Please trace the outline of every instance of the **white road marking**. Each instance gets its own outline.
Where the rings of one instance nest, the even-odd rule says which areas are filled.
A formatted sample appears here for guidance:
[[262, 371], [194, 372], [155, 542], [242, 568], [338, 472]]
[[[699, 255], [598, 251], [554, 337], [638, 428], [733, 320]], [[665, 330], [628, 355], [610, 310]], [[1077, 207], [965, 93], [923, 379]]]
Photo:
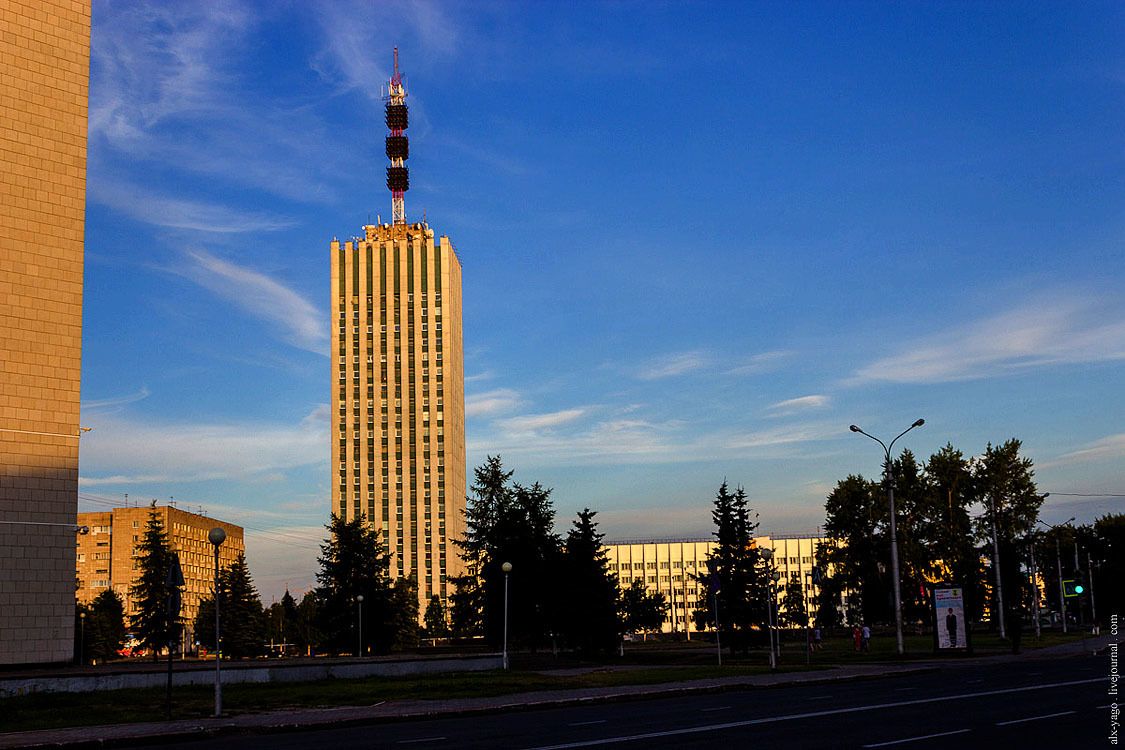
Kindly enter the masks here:
[[862, 747], [867, 748], [881, 747], [933, 738], [946, 736], [969, 732], [969, 729], [964, 729], [934, 734], [933, 734], [884, 742], [865, 745]]
[[976, 679], [967, 681], [970, 684], [976, 683], [980, 683], [984, 681], [983, 679]]
[[439, 737], [423, 738], [407, 740], [402, 740], [397, 744], [406, 744], [428, 742], [432, 742], [445, 740], [448, 738], [444, 737]]
[[536, 747], [531, 750], [566, 750], [574, 748], [608, 744], [614, 744], [645, 739], [692, 734], [762, 724], [871, 710], [925, 704], [960, 699], [1025, 692], [1042, 689], [1103, 682], [1105, 678], [1100, 677], [1072, 681], [994, 690], [948, 696], [917, 699], [887, 703], [761, 718], [725, 723], [598, 739], [587, 741]]
[[728, 710], [732, 707], [728, 706], [721, 706], [719, 707], [714, 707], [701, 709], [702, 712], [708, 712], [726, 710]]
[[1075, 711], [1065, 711], [1051, 714], [1025, 718], [996, 723], [996, 726], [1002, 726], [1036, 720], [1050, 718], [1067, 715], [1075, 713]]
[[908, 691], [918, 689], [915, 687], [905, 687], [901, 688], [897, 688], [896, 691]]
[[827, 696], [816, 696], [808, 698], [808, 700], [819, 700], [830, 699], [833, 697], [829, 695]]
[[567, 726], [575, 727], [578, 726], [582, 726], [606, 723], [607, 720], [594, 720], [590, 721], [586, 721], [582, 722], [571, 723]]

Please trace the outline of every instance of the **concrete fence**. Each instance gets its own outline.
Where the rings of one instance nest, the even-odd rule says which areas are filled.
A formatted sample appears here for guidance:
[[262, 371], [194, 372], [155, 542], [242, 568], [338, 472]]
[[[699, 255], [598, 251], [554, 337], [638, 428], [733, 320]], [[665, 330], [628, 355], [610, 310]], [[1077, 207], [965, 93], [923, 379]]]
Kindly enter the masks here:
[[[377, 660], [347, 661], [310, 660], [297, 663], [270, 663], [265, 661], [223, 664], [221, 670], [223, 684], [311, 681], [416, 675], [466, 671], [482, 671], [502, 668], [502, 658], [498, 653], [485, 655]], [[41, 674], [0, 678], [0, 698], [40, 692], [81, 692], [162, 687], [167, 684], [166, 665], [153, 664], [151, 669], [72, 674]], [[175, 662], [173, 670], [173, 686], [214, 684], [214, 664], [203, 662]]]

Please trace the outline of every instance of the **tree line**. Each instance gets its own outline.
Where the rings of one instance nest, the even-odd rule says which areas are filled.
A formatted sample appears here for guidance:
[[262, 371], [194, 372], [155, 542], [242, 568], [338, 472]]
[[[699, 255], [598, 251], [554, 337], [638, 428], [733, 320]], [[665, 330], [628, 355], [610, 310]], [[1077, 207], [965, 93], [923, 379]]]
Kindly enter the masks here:
[[[272, 643], [293, 653], [356, 653], [362, 640], [364, 654], [379, 654], [415, 646], [421, 636], [442, 637], [446, 631], [444, 610], [436, 596], [425, 613], [425, 630], [418, 625], [419, 604], [415, 579], [390, 577], [389, 554], [372, 527], [361, 517], [349, 521], [333, 515], [318, 561], [317, 586], [305, 594], [299, 604], [287, 590], [281, 601], [264, 608], [243, 555], [219, 572], [218, 583], [222, 655], [232, 658], [262, 656]], [[202, 599], [193, 623], [169, 617], [167, 583], [175, 554], [154, 503], [136, 549], [138, 574], [129, 590], [136, 611], [127, 618], [120, 597], [111, 589], [102, 592], [89, 606], [75, 603], [75, 652], [78, 660], [109, 659], [116, 655], [131, 633], [141, 648], [150, 650], [154, 657], [171, 644], [178, 644], [186, 625], [191, 625], [194, 640], [209, 651], [215, 653], [215, 591]], [[358, 595], [363, 595], [363, 633], [360, 639]]]
[[[817, 592], [816, 621], [824, 626], [858, 622], [890, 622], [894, 620], [890, 559], [888, 481], [894, 486], [900, 565], [900, 585], [904, 623], [930, 622], [929, 586], [941, 584], [963, 588], [966, 618], [980, 622], [989, 611], [989, 624], [996, 628], [1000, 616], [1017, 628], [1032, 611], [1031, 555], [1036, 555], [1036, 570], [1046, 583], [1046, 606], [1058, 612], [1066, 607], [1058, 602], [1059, 559], [1062, 563], [1062, 578], [1086, 581], [1092, 563], [1093, 583], [1108, 612], [1121, 603], [1119, 580], [1125, 543], [1125, 515], [1108, 515], [1087, 526], [1048, 528], [1038, 516], [1046, 495], [1036, 486], [1032, 459], [1020, 455], [1021, 442], [1014, 438], [998, 445], [988, 444], [981, 456], [969, 457], [949, 443], [921, 464], [909, 449], [894, 458], [882, 481], [853, 475], [839, 481], [826, 500], [824, 535], [829, 541], [817, 548], [816, 565], [830, 572]], [[1001, 612], [994, 566], [993, 527], [1000, 560], [1000, 585], [1005, 611]], [[1074, 565], [1074, 542], [1080, 546], [1080, 566]], [[1079, 601], [1090, 613], [1088, 597]]]
[[[489, 456], [476, 470], [465, 512], [466, 530], [464, 538], [456, 541], [466, 571], [454, 581], [456, 588], [452, 602], [452, 631], [460, 637], [481, 637], [493, 647], [502, 644], [506, 598], [509, 644], [530, 650], [567, 648], [586, 653], [607, 653], [616, 649], [625, 633], [660, 629], [667, 607], [664, 595], [647, 591], [640, 580], [622, 592], [617, 575], [611, 571], [595, 517], [597, 512], [587, 508], [580, 511], [564, 537], [556, 531], [551, 491], [536, 482], [529, 486], [511, 481], [514, 471], [505, 470], [500, 457]], [[506, 574], [503, 569], [507, 562], [512, 570]]]

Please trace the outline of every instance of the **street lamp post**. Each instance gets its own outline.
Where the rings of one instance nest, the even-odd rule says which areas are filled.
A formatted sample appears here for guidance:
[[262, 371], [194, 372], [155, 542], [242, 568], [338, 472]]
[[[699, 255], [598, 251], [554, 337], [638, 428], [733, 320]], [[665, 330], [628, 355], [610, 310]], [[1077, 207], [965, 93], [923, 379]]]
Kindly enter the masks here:
[[226, 531], [220, 527], [213, 527], [208, 534], [208, 539], [214, 548], [214, 593], [215, 615], [215, 652], [214, 717], [221, 717], [222, 709], [221, 673], [220, 660], [221, 653], [220, 644], [220, 602], [219, 579], [219, 550], [226, 538]]
[[509, 660], [507, 647], [508, 641], [508, 589], [509, 575], [512, 569], [512, 564], [509, 562], [504, 562], [501, 567], [505, 577], [504, 590], [504, 609], [503, 632], [503, 647], [502, 666], [506, 671], [509, 667]]
[[776, 664], [774, 647], [773, 610], [773, 577], [774, 573], [772, 563], [773, 552], [770, 548], [765, 548], [760, 551], [760, 556], [766, 563], [769, 582], [767, 589], [767, 628], [769, 639], [769, 662], [771, 670], [776, 669]]
[[362, 605], [365, 597], [361, 594], [359, 594], [355, 597], [358, 607], [358, 640], [357, 657], [362, 659], [363, 653], [363, 641], [362, 618]]
[[850, 425], [850, 430], [864, 435], [876, 441], [883, 447], [885, 455], [884, 475], [886, 479], [890, 518], [890, 538], [894, 604], [896, 628], [896, 639], [897, 651], [899, 655], [904, 655], [904, 643], [902, 617], [899, 560], [897, 542], [896, 517], [894, 497], [894, 488], [892, 470], [891, 451], [896, 441], [911, 430], [924, 424], [924, 419], [919, 418], [909, 427], [897, 436], [887, 445], [877, 438], [865, 432], [856, 425]]

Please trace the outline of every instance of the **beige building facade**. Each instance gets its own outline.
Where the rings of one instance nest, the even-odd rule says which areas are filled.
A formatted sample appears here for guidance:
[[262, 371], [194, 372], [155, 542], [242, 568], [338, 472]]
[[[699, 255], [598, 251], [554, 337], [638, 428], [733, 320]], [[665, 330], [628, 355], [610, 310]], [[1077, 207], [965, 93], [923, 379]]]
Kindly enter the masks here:
[[[697, 577], [708, 574], [706, 562], [714, 547], [714, 538], [693, 539], [670, 539], [630, 540], [607, 543], [606, 549], [610, 572], [617, 575], [622, 589], [629, 587], [634, 579], [641, 578], [649, 591], [663, 593], [669, 606], [667, 617], [662, 627], [662, 632], [697, 633], [692, 613], [709, 593]], [[811, 602], [815, 592], [812, 580], [812, 572], [817, 546], [827, 542], [827, 538], [805, 535], [772, 535], [755, 537], [753, 544], [760, 549], [771, 549], [774, 554], [774, 566], [781, 576], [778, 585], [778, 600], [780, 605], [787, 580], [802, 581], [806, 600]]]
[[90, 35], [90, 0], [0, 0], [0, 327], [0, 664], [68, 661], [73, 655], [74, 591], [72, 573], [77, 497], [87, 124]]
[[460, 573], [460, 561], [452, 541], [463, 536], [466, 481], [461, 282], [461, 265], [449, 237], [437, 237], [425, 223], [401, 223], [364, 226], [364, 236], [331, 243], [332, 308], [336, 320], [332, 327], [332, 513], [350, 520], [362, 516], [379, 532], [391, 555], [391, 577], [416, 577], [422, 611], [434, 595], [447, 605], [453, 592], [452, 578]]
[[[129, 589], [139, 575], [138, 562], [138, 546], [142, 540], [152, 511], [148, 506], [78, 514], [78, 523], [89, 528], [89, 533], [77, 537], [74, 585], [78, 602], [88, 604], [106, 589], [114, 590], [124, 603], [126, 616], [136, 615], [137, 609], [129, 594]], [[219, 568], [228, 567], [239, 555], [245, 553], [243, 529], [237, 525], [167, 506], [157, 506], [155, 511], [169, 539], [171, 547], [179, 556], [186, 585], [181, 590], [182, 598], [181, 615], [190, 628], [198, 612], [199, 602], [212, 593], [214, 578], [214, 548], [208, 540], [208, 532], [217, 525], [226, 531], [226, 539], [219, 549]]]

